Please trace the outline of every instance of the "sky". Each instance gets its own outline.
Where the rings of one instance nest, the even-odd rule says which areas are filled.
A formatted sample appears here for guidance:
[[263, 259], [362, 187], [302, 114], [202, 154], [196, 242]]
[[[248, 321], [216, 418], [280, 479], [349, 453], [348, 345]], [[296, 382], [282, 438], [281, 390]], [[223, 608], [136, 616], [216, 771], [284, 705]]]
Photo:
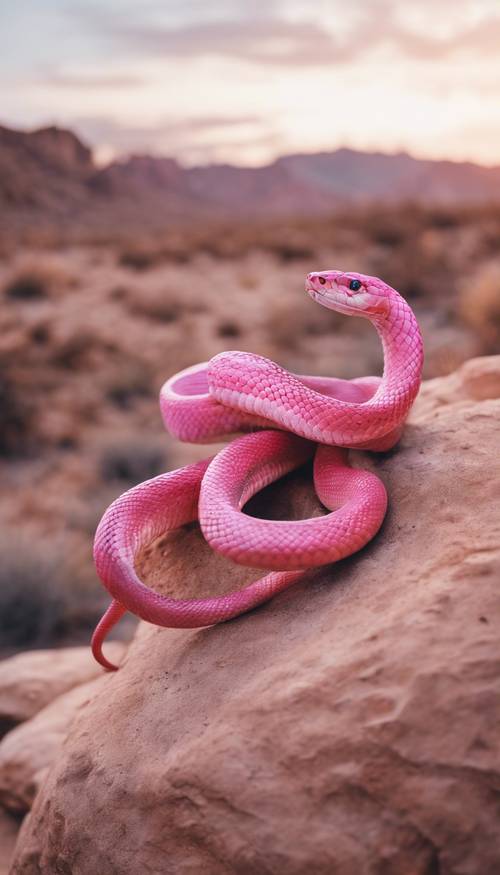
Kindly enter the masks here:
[[225, 161], [246, 165], [261, 165], [285, 153], [333, 150], [341, 146], [387, 152], [407, 151], [416, 156], [500, 164], [500, 0], [257, 0], [105, 0], [85, 2], [66, 0], [0, 0], [0, 70], [1, 82], [0, 123], [25, 130], [50, 124], [71, 128], [94, 148], [100, 163], [122, 155], [146, 152], [173, 156], [186, 165]]

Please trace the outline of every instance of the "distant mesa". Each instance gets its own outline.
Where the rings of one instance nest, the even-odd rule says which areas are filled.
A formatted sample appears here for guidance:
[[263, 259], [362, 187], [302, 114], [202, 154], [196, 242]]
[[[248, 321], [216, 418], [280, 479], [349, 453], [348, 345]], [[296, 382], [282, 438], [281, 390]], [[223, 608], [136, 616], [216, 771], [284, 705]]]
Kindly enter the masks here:
[[330, 152], [289, 155], [263, 167], [249, 168], [223, 164], [184, 168], [173, 158], [135, 155], [98, 168], [91, 151], [73, 132], [53, 126], [27, 133], [0, 127], [0, 223], [4, 227], [68, 223], [89, 227], [119, 221], [129, 225], [152, 226], [177, 221], [209, 218], [266, 217], [295, 213], [312, 216], [332, 211], [346, 203], [395, 203], [407, 200], [444, 205], [485, 203], [500, 200], [500, 167], [489, 168], [469, 163], [420, 160], [403, 153], [393, 155], [360, 152], [345, 148]]

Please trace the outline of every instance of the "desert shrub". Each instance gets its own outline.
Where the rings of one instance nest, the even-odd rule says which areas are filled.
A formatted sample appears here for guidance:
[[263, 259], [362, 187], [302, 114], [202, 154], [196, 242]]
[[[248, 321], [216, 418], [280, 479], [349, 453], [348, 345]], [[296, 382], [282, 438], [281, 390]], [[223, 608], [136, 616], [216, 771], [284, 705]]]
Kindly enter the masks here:
[[125, 286], [121, 285], [117, 285], [112, 288], [109, 294], [110, 299], [114, 301], [122, 301], [127, 299], [129, 295], [129, 289]]
[[258, 277], [254, 273], [243, 271], [238, 275], [238, 281], [239, 285], [242, 289], [250, 291], [254, 291], [258, 287], [259, 283]]
[[285, 263], [305, 260], [314, 257], [314, 251], [312, 247], [303, 244], [290, 242], [284, 240], [271, 242], [267, 247], [268, 251]]
[[30, 337], [34, 344], [42, 346], [47, 344], [50, 340], [51, 334], [49, 326], [46, 323], [42, 322], [34, 325], [31, 329], [30, 333]]
[[156, 265], [158, 261], [158, 251], [151, 248], [139, 246], [134, 247], [133, 246], [123, 249], [118, 258], [119, 264], [136, 271], [145, 271]]
[[96, 575], [87, 541], [62, 536], [41, 540], [40, 536], [30, 538], [27, 534], [22, 537], [5, 532], [0, 540], [0, 648], [47, 647], [70, 641], [88, 641], [91, 633], [109, 600]]
[[48, 290], [43, 276], [34, 272], [24, 272], [13, 278], [7, 285], [5, 289], [5, 294], [7, 298], [18, 300], [33, 300], [47, 297]]
[[35, 264], [24, 266], [7, 281], [4, 291], [6, 298], [15, 301], [26, 302], [47, 299], [53, 292], [65, 287], [74, 287], [77, 283], [76, 278], [70, 276], [55, 264]]
[[139, 272], [147, 270], [166, 262], [177, 264], [184, 264], [190, 261], [192, 252], [200, 250], [200, 237], [193, 230], [189, 234], [185, 231], [173, 232], [166, 234], [156, 234], [147, 238], [128, 237], [123, 243], [118, 254], [118, 263], [123, 266]]
[[452, 251], [440, 237], [440, 233], [435, 230], [415, 233], [409, 236], [398, 246], [391, 250], [381, 250], [371, 256], [370, 272], [381, 277], [400, 292], [403, 296], [412, 302], [418, 299], [425, 300], [433, 306], [445, 306], [455, 294], [455, 278], [457, 270]]
[[411, 205], [405, 205], [404, 207], [394, 208], [383, 206], [361, 208], [350, 211], [346, 219], [350, 226], [356, 228], [369, 240], [378, 245], [390, 248], [396, 248], [402, 245], [409, 236], [420, 228], [422, 221], [419, 209]]
[[227, 320], [220, 323], [217, 327], [217, 335], [221, 338], [237, 338], [241, 336], [242, 332], [241, 327], [235, 322], [231, 320]]
[[464, 216], [453, 207], [436, 207], [434, 208], [429, 208], [426, 214], [426, 222], [429, 227], [444, 229], [452, 229], [460, 226], [464, 220]]
[[166, 470], [166, 453], [164, 448], [158, 440], [139, 435], [135, 437], [122, 438], [104, 445], [100, 448], [98, 465], [101, 479], [105, 482], [119, 482], [125, 486], [135, 484], [151, 478]]
[[86, 365], [89, 353], [96, 348], [96, 338], [90, 331], [81, 329], [60, 340], [56, 345], [51, 358], [52, 364], [58, 367], [70, 370], [75, 370]]
[[336, 333], [343, 324], [347, 324], [341, 314], [325, 308], [312, 305], [305, 295], [291, 300], [278, 299], [272, 304], [266, 323], [266, 330], [270, 342], [276, 347], [278, 355], [282, 351], [295, 351], [300, 347], [301, 341], [304, 337], [313, 336], [317, 337]]
[[63, 631], [68, 595], [68, 585], [63, 579], [60, 557], [52, 554], [42, 544], [12, 539], [7, 540], [4, 536], [0, 544], [1, 555], [0, 570], [0, 644], [5, 647], [34, 645], [32, 646], [44, 646], [54, 641]]
[[93, 488], [83, 491], [77, 495], [68, 498], [66, 505], [66, 514], [65, 518], [67, 526], [74, 531], [84, 535], [86, 539], [94, 536], [98, 525], [105, 511], [110, 505], [123, 491], [122, 484], [116, 481], [111, 481], [97, 488], [93, 483]]
[[30, 452], [33, 442], [33, 426], [34, 412], [32, 406], [23, 396], [19, 390], [14, 379], [5, 371], [0, 371], [0, 456], [9, 457], [21, 456]]
[[470, 275], [462, 282], [459, 299], [459, 312], [466, 324], [473, 328], [481, 340], [483, 354], [494, 354], [499, 352], [500, 348], [500, 261], [491, 261], [480, 266], [476, 272]]
[[108, 377], [105, 392], [106, 398], [120, 410], [130, 410], [138, 399], [149, 398], [153, 396], [153, 377], [148, 367], [140, 362], [128, 361], [122, 365], [118, 371], [114, 369]]
[[183, 309], [178, 302], [174, 299], [169, 291], [164, 292], [146, 293], [140, 294], [132, 298], [128, 295], [128, 309], [132, 314], [141, 316], [152, 320], [153, 321], [168, 324], [177, 321], [182, 314]]

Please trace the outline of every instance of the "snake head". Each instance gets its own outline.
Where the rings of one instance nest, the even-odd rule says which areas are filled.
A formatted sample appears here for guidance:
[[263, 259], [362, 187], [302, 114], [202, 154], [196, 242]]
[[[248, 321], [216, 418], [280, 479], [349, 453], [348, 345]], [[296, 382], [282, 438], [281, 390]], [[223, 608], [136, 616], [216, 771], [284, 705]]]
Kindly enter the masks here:
[[392, 304], [398, 295], [394, 290], [380, 279], [354, 272], [345, 272], [337, 270], [328, 270], [309, 273], [307, 277], [305, 287], [309, 295], [324, 307], [349, 315], [357, 315], [370, 319], [383, 317], [388, 315]]

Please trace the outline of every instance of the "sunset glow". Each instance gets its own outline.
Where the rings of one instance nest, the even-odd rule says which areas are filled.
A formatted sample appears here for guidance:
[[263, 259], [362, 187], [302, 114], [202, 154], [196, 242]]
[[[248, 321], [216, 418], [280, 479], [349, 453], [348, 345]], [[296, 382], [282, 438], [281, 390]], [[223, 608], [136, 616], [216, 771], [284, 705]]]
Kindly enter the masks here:
[[309, 3], [302, 0], [261, 0], [252, 4], [219, 0], [213, 3], [106, 0], [97, 5], [48, 0], [42, 4], [32, 0], [3, 12], [7, 46], [0, 61], [4, 85], [0, 122], [9, 126], [25, 128], [50, 124], [71, 127], [93, 146], [100, 161], [135, 151], [173, 155], [186, 164], [226, 161], [243, 164], [261, 164], [287, 152], [332, 150], [340, 146], [391, 152], [404, 150], [420, 157], [457, 159], [500, 164], [500, 8], [498, 0], [420, 0], [418, 5], [399, 4], [392, 0], [367, 0], [347, 5], [341, 0]]

